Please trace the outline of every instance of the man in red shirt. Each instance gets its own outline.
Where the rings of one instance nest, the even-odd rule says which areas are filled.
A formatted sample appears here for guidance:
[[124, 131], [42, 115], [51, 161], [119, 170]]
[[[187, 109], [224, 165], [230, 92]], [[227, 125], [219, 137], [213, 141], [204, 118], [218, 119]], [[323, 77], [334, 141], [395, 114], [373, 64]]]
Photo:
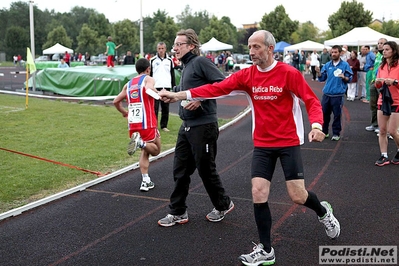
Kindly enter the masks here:
[[68, 64], [69, 67], [70, 65], [70, 53], [69, 55], [68, 51], [66, 51], [64, 56], [64, 60], [66, 64]]
[[293, 202], [307, 207], [315, 211], [319, 220], [324, 226], [326, 234], [333, 240], [340, 235], [340, 224], [333, 214], [331, 205], [327, 201], [320, 202], [315, 193], [305, 190], [304, 175], [300, 147], [304, 142], [304, 132], [303, 119], [299, 99], [304, 102], [312, 128], [308, 136], [309, 141], [321, 142], [326, 136], [322, 131], [323, 117], [320, 101], [309, 86], [300, 71], [289, 65], [274, 60], [273, 53], [276, 42], [272, 34], [264, 30], [260, 30], [253, 33], [248, 40], [248, 46], [253, 65], [235, 73], [219, 83], [208, 84], [192, 89], [175, 93], [164, 91], [159, 93], [163, 100], [170, 102], [187, 99], [196, 101], [208, 98], [213, 98], [240, 93], [246, 94], [251, 105], [253, 119], [253, 137], [254, 147], [251, 172], [252, 178], [252, 193], [255, 219], [260, 240], [251, 253], [242, 255], [238, 258], [244, 265], [274, 264], [275, 260], [274, 250], [271, 246], [271, 228], [272, 220], [268, 202], [271, 182], [277, 160], [279, 158], [285, 175], [288, 193]]

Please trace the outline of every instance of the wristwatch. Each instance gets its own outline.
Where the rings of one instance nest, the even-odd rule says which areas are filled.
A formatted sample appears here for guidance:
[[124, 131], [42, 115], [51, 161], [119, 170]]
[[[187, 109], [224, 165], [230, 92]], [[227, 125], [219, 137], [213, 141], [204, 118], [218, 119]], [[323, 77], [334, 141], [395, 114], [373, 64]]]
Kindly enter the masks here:
[[393, 83], [393, 85], [398, 85], [398, 80], [395, 79]]

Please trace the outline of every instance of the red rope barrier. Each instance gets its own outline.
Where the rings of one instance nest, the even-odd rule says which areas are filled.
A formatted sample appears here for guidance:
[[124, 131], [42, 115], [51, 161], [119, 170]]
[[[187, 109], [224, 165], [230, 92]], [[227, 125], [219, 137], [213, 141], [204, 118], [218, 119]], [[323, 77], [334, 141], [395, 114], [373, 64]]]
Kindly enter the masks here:
[[107, 175], [100, 172], [94, 171], [89, 170], [75, 166], [63, 163], [48, 159], [33, 155], [25, 153], [12, 150], [0, 147], [0, 150], [2, 150], [18, 154], [22, 155], [36, 159], [42, 160], [48, 162], [49, 162], [60, 165], [75, 169], [85, 172], [97, 175], [98, 176], [102, 176]]

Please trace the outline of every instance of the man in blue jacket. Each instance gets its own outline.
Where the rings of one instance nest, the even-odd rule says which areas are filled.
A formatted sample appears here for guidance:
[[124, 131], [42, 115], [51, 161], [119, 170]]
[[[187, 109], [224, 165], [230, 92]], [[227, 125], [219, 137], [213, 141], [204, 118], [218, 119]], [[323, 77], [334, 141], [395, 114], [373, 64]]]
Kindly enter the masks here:
[[340, 59], [340, 54], [342, 50], [341, 46], [336, 45], [331, 48], [331, 56], [332, 60], [326, 63], [321, 70], [316, 66], [316, 71], [320, 82], [326, 81], [323, 91], [322, 103], [323, 117], [323, 132], [328, 139], [329, 135], [329, 125], [331, 118], [331, 113], [333, 113], [334, 117], [332, 125], [332, 131], [333, 135], [331, 140], [336, 141], [340, 140], [340, 133], [342, 128], [341, 124], [342, 108], [347, 87], [347, 85], [352, 79], [353, 73], [348, 63]]

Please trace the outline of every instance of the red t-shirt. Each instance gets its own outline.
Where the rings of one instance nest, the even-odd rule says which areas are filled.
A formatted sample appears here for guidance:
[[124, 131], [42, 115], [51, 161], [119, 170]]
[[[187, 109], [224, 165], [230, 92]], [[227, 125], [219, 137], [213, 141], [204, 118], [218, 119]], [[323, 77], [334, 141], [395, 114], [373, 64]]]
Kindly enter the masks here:
[[287, 147], [300, 145], [304, 143], [304, 130], [302, 113], [300, 105], [301, 99], [305, 104], [309, 118], [311, 124], [316, 123], [323, 125], [323, 116], [320, 101], [297, 69], [282, 62], [275, 61], [273, 65], [266, 69], [262, 70], [255, 65], [237, 72], [227, 78], [219, 83], [209, 84], [190, 90], [192, 99], [215, 98], [225, 95], [233, 95], [239, 93], [245, 93], [252, 109], [253, 128], [252, 128], [254, 147]]

